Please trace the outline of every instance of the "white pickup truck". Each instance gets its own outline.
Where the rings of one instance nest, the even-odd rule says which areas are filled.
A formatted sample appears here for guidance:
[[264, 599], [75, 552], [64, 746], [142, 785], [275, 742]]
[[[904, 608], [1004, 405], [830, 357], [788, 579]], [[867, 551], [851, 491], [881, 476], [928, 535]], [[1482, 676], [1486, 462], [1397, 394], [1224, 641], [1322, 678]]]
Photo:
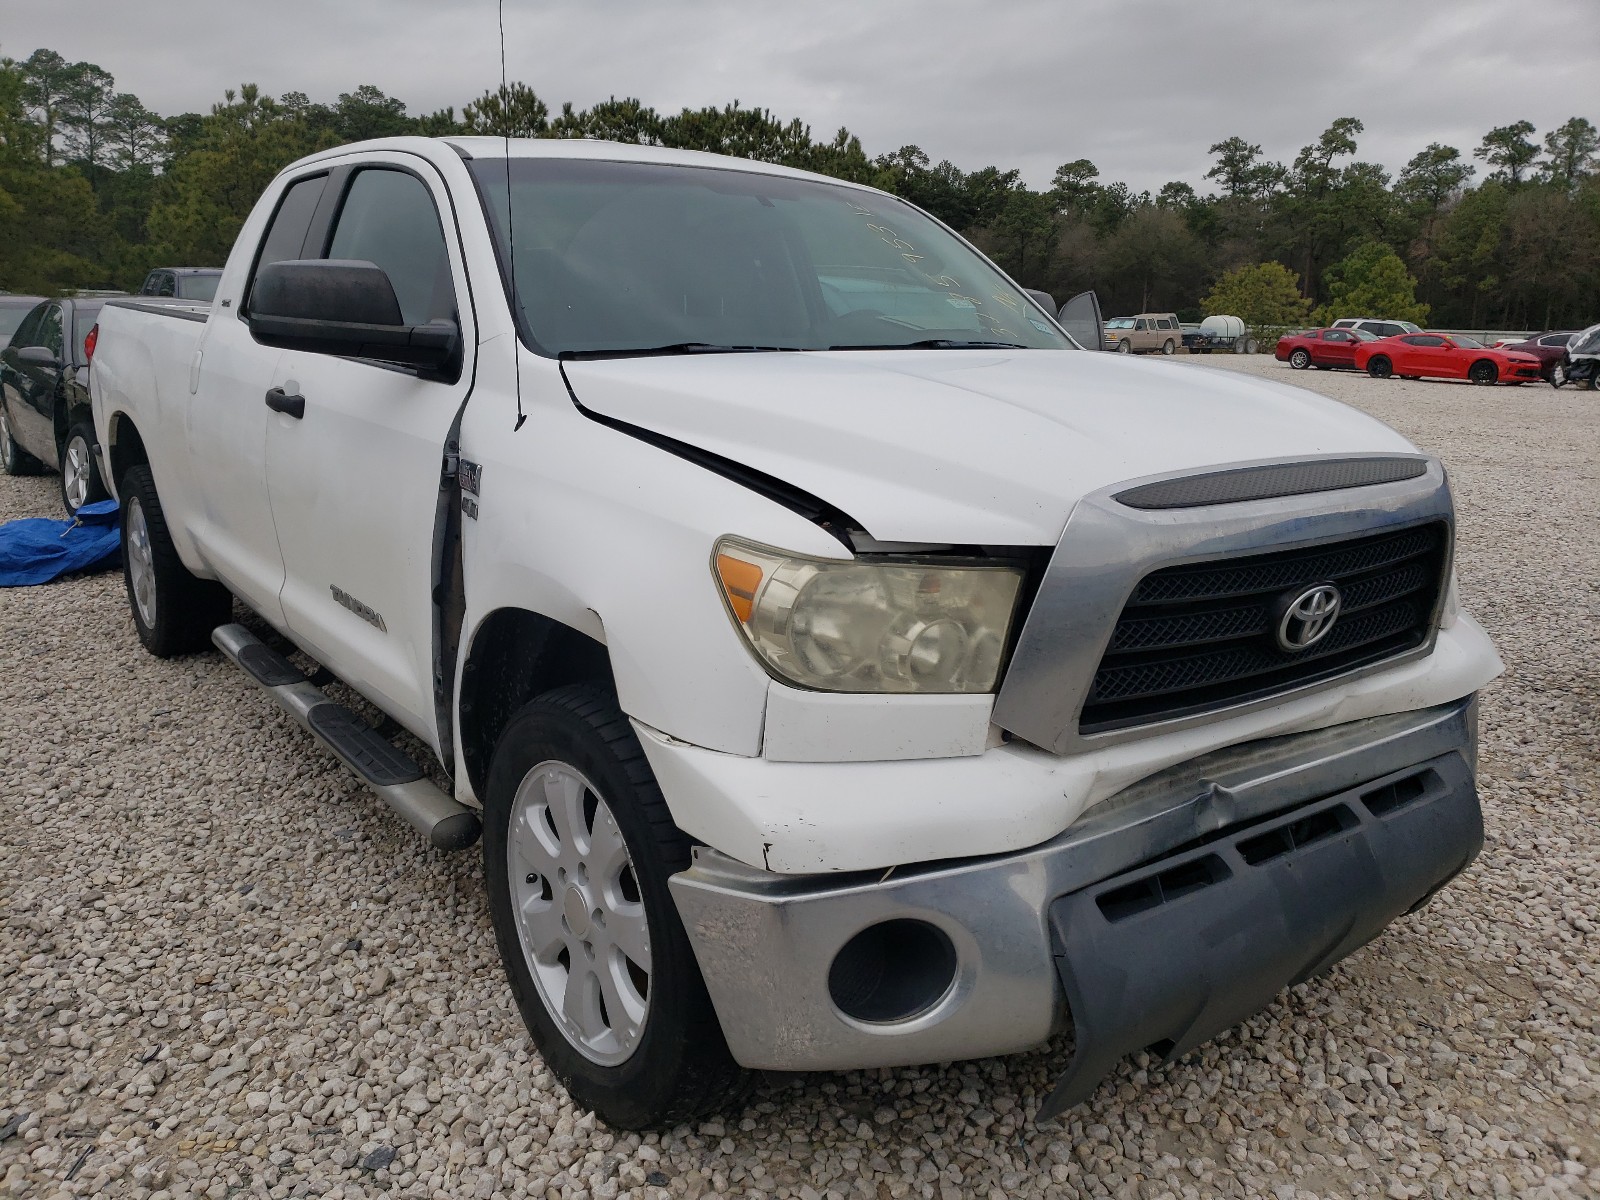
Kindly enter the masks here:
[[[1306, 392], [1225, 372], [1084, 353], [1050, 314], [957, 236], [913, 207], [871, 189], [756, 162], [596, 142], [452, 138], [366, 142], [301, 159], [278, 176], [243, 227], [210, 306], [106, 304], [91, 372], [98, 456], [123, 508], [127, 590], [139, 639], [162, 657], [216, 645], [441, 849], [481, 841], [495, 933], [530, 1034], [576, 1098], [619, 1127], [659, 1126], [736, 1102], [752, 1069], [825, 1070], [949, 1060], [1023, 1050], [1072, 1029], [1073, 1055], [1044, 1115], [1085, 1099], [1130, 1051], [1179, 1056], [1316, 974], [1425, 901], [1479, 852], [1474, 694], [1501, 669], [1489, 640], [1456, 602], [1451, 499], [1443, 466], [1376, 420]], [[429, 772], [317, 685], [339, 678], [429, 748]], [[230, 621], [236, 597], [262, 637]]]

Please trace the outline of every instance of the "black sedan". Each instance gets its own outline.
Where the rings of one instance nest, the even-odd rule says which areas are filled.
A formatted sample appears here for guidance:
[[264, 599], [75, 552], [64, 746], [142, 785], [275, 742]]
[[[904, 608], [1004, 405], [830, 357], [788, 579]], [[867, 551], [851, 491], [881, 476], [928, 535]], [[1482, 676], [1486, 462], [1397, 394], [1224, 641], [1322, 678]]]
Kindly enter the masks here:
[[102, 299], [66, 299], [41, 301], [28, 311], [0, 355], [0, 468], [10, 475], [36, 474], [49, 469], [60, 473], [63, 504], [70, 516], [81, 506], [108, 496], [93, 454], [95, 439], [88, 386], [89, 358], [85, 343], [103, 303]]

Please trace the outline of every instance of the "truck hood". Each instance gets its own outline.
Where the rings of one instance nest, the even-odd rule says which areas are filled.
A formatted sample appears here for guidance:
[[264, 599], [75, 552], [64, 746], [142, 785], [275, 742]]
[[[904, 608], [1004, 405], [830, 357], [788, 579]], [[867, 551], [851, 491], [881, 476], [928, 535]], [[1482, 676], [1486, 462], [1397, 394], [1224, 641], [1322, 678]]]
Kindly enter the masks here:
[[1307, 391], [1222, 369], [1070, 351], [920, 350], [722, 354], [568, 362], [566, 372], [577, 401], [588, 410], [713, 452], [801, 488], [848, 514], [878, 541], [1024, 546], [1055, 544], [1076, 501], [1092, 492], [1129, 479], [1257, 460], [1354, 453], [1415, 452], [1412, 444], [1372, 417]]

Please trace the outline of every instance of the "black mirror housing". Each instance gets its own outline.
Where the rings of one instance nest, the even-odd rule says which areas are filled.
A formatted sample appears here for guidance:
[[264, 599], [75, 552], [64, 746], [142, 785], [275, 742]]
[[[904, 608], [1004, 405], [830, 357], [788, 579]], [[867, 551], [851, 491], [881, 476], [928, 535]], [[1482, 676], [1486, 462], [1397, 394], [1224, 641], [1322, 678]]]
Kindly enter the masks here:
[[406, 324], [388, 274], [371, 262], [352, 260], [286, 260], [261, 267], [250, 294], [247, 320], [252, 335], [260, 344], [287, 349], [400, 363], [432, 372], [447, 371], [461, 359], [460, 332], [454, 321], [438, 320], [418, 325]]
[[1075, 340], [1086, 349], [1104, 351], [1107, 347], [1104, 321], [1097, 295], [1094, 291], [1086, 291], [1073, 297], [1061, 307], [1057, 320]]
[[41, 367], [59, 370], [63, 366], [62, 362], [55, 352], [44, 346], [25, 346], [18, 350], [18, 358], [21, 363], [28, 366]]

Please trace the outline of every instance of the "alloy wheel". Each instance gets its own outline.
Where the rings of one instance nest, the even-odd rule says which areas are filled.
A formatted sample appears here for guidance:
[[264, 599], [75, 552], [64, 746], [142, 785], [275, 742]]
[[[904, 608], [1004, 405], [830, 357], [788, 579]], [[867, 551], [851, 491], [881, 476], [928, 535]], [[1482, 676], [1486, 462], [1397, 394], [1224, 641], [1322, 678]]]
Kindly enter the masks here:
[[63, 475], [63, 492], [69, 509], [74, 513], [87, 501], [92, 477], [92, 464], [89, 447], [81, 436], [75, 436], [69, 440], [64, 450], [62, 467]]
[[148, 526], [142, 504], [136, 494], [127, 497], [127, 543], [124, 549], [130, 586], [140, 619], [147, 629], [154, 629], [156, 624], [156, 592], [155, 567]]
[[638, 1046], [649, 1015], [651, 960], [649, 927], [632, 858], [607, 802], [590, 780], [571, 764], [547, 759], [524, 775], [513, 800], [506, 845], [508, 874], [517, 930], [528, 968], [547, 1012], [572, 1046], [593, 1062], [610, 1066], [627, 1060]]

